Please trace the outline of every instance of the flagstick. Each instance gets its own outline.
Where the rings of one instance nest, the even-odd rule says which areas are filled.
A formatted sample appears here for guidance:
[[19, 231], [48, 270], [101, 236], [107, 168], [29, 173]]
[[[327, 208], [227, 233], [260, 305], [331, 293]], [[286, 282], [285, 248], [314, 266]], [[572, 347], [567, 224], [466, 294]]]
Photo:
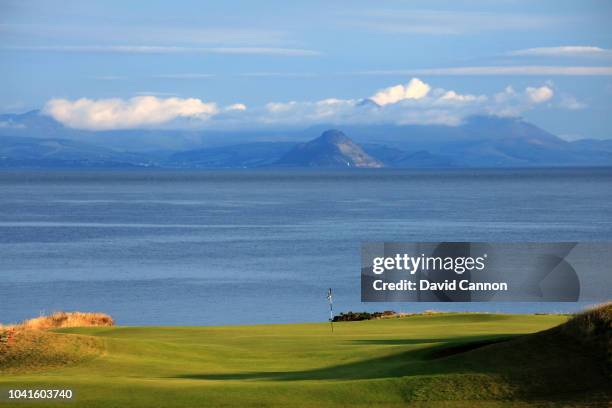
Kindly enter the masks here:
[[331, 330], [332, 334], [334, 332], [333, 323], [333, 303], [330, 302], [330, 318]]
[[333, 289], [329, 288], [327, 297], [329, 302], [330, 308], [330, 320], [331, 330], [332, 334], [334, 332], [333, 323], [333, 301], [332, 290]]

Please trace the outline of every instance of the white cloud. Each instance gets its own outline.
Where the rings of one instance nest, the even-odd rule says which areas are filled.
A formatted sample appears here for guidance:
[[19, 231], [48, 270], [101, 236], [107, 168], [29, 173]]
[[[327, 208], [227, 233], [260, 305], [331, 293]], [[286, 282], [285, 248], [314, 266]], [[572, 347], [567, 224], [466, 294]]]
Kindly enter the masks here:
[[526, 88], [525, 92], [530, 101], [537, 104], [545, 102], [551, 99], [554, 95], [554, 91], [550, 87], [546, 86], [542, 86], [537, 88], [531, 87]]
[[265, 106], [268, 111], [272, 113], [284, 112], [290, 110], [292, 107], [297, 105], [297, 101], [292, 101], [285, 103], [271, 102], [266, 104]]
[[321, 54], [315, 50], [288, 48], [268, 47], [198, 47], [176, 46], [140, 45], [110, 45], [66, 46], [10, 46], [0, 47], [0, 50], [10, 51], [53, 52], [86, 53], [110, 53], [133, 54], [226, 54], [249, 55], [265, 55], [278, 56], [301, 57], [317, 56]]
[[398, 102], [406, 99], [420, 99], [426, 96], [431, 89], [429, 85], [416, 78], [412, 78], [408, 84], [389, 87], [379, 91], [374, 95], [369, 98], [381, 106]]
[[577, 109], [583, 106], [570, 95], [562, 94], [558, 96], [553, 84], [549, 82], [518, 89], [508, 86], [500, 92], [488, 95], [467, 93], [435, 87], [417, 78], [412, 78], [408, 83], [395, 85], [382, 89], [369, 98], [357, 99], [329, 98], [311, 101], [270, 102], [262, 106], [248, 107], [241, 103], [235, 103], [219, 109], [215, 103], [192, 99], [171, 98], [161, 99], [150, 95], [128, 99], [81, 99], [74, 101], [59, 99], [48, 101], [44, 111], [68, 127], [97, 130], [162, 126], [216, 129], [241, 128], [251, 128], [255, 126], [307, 126], [315, 124], [374, 124], [378, 123], [413, 124], [438, 124], [457, 125], [467, 116], [477, 114], [491, 114], [509, 116], [516, 116], [536, 107], [570, 109]]
[[314, 123], [332, 120], [330, 121], [344, 120], [352, 117], [357, 111], [356, 109], [358, 101], [351, 99], [345, 99], [329, 98], [317, 101], [310, 101], [300, 102], [296, 101], [284, 102], [273, 102], [266, 104], [264, 112], [259, 112], [252, 120], [268, 124], [301, 124]]
[[607, 76], [612, 75], [612, 66], [473, 66], [469, 67], [455, 67], [397, 70], [385, 70], [363, 71], [348, 73], [347, 74], [361, 75], [382, 76], [390, 75], [394, 76], [399, 75], [418, 75], [441, 76], [453, 76], [457, 75], [461, 76], [480, 75], [522, 75], [545, 76], [553, 76], [557, 75], [566, 76]]
[[550, 57], [591, 57], [612, 56], [612, 50], [593, 46], [558, 46], [556, 47], [541, 47], [517, 50], [509, 53], [507, 55], [516, 56]]
[[65, 99], [52, 99], [44, 106], [44, 112], [63, 124], [69, 127], [94, 130], [102, 130], [121, 129], [156, 126], [180, 118], [195, 118], [204, 120], [218, 112], [217, 104], [213, 103], [207, 103], [195, 98], [184, 99], [178, 98], [159, 98], [152, 96], [139, 96], [126, 100], [117, 98], [92, 100], [84, 98], [73, 101]]
[[516, 116], [545, 102], [552, 101], [555, 96], [555, 92], [550, 82], [546, 84], [538, 87], [528, 87], [521, 91], [515, 90], [512, 86], [508, 86], [502, 91], [493, 95], [491, 102], [485, 106], [486, 112], [504, 116]]
[[236, 103], [228, 106], [224, 109], [227, 111], [245, 111], [247, 108], [248, 107], [244, 104], [240, 103]]
[[[251, 120], [269, 124], [360, 123], [432, 124], [457, 125], [467, 116], [477, 114], [492, 114], [504, 116], [516, 116], [554, 99], [555, 93], [552, 83], [547, 82], [539, 86], [530, 86], [518, 91], [509, 86], [500, 92], [490, 95], [480, 95], [436, 88], [414, 77], [408, 84], [391, 86], [380, 91], [372, 97], [365, 99], [328, 99], [315, 102], [303, 102], [293, 101], [286, 103], [271, 103], [267, 105], [267, 111]], [[550, 108], [569, 108], [558, 103], [546, 106]], [[376, 104], [367, 102], [373, 100]]]
[[503, 91], [495, 94], [494, 97], [496, 103], [501, 104], [507, 102], [512, 99], [517, 97], [517, 93], [512, 86], [507, 86]]
[[454, 91], [447, 91], [441, 96], [439, 100], [445, 102], [461, 102], [486, 101], [487, 97], [483, 95], [478, 96], [469, 94], [459, 94]]
[[563, 95], [562, 95], [560, 100], [558, 104], [558, 106], [564, 109], [573, 110], [581, 110], [586, 108], [587, 106], [586, 104], [580, 101], [579, 101], [574, 97], [570, 95], [565, 94]]
[[337, 124], [350, 123], [440, 124], [455, 125], [461, 123], [465, 116], [477, 114], [517, 115], [554, 96], [551, 86], [531, 87], [518, 93], [510, 86], [500, 93], [490, 96], [465, 93], [433, 87], [417, 78], [413, 78], [408, 84], [391, 86], [380, 91], [368, 99], [329, 99], [313, 102], [303, 102], [293, 101], [285, 103], [276, 102], [267, 104], [265, 111], [251, 118], [251, 121], [269, 124], [294, 124], [333, 123]]

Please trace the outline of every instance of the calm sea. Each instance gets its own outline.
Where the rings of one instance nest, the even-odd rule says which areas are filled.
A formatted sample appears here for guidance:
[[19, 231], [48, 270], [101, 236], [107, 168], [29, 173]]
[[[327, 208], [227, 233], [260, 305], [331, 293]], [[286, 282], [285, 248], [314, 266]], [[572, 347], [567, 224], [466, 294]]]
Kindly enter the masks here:
[[197, 172], [141, 171], [0, 172], [0, 322], [11, 322], [58, 310], [105, 311], [123, 325], [196, 325], [322, 321], [327, 320], [326, 288], [334, 288], [336, 311], [378, 310], [417, 311], [426, 309], [531, 312], [574, 311], [585, 305], [573, 303], [533, 304], [518, 303], [444, 304], [405, 303], [387, 304], [360, 304], [360, 243], [364, 241], [517, 241], [612, 240], [612, 169], [531, 169], [527, 170], [377, 171], [201, 171]]

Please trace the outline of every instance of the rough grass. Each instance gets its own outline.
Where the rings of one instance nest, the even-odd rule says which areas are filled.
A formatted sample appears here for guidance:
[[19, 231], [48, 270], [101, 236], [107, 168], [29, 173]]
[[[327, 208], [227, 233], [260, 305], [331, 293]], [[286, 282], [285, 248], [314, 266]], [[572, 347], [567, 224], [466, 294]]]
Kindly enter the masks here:
[[115, 324], [111, 316], [103, 313], [77, 312], [67, 312], [59, 311], [47, 316], [42, 316], [24, 321], [16, 326], [23, 329], [44, 330], [69, 327], [113, 326]]
[[89, 336], [75, 335], [65, 335], [37, 330], [17, 329], [14, 334], [14, 338], [11, 344], [0, 346], [0, 374], [10, 373], [31, 372], [45, 370], [85, 362], [101, 354], [105, 345], [101, 339]]
[[608, 303], [579, 314], [574, 317], [560, 328], [561, 332], [565, 335], [573, 338], [585, 346], [597, 350], [600, 354], [604, 356], [610, 368], [612, 369], [612, 303]]
[[[568, 320], [566, 316], [548, 315], [442, 314], [335, 324], [333, 335], [328, 324], [308, 324], [208, 327], [110, 327], [64, 328], [48, 334], [69, 337], [76, 334], [104, 341], [106, 351], [98, 358], [86, 360], [76, 365], [43, 372], [25, 372], [0, 376], [0, 388], [64, 387], [75, 390], [78, 407], [217, 407], [401, 407], [405, 406], [440, 407], [609, 406], [611, 398], [609, 377], [599, 350], [564, 332], [572, 326], [558, 326]], [[448, 348], [461, 351], [456, 353], [436, 353]], [[30, 405], [40, 407], [49, 404], [37, 402]]]
[[75, 335], [65, 335], [48, 332], [52, 329], [75, 327], [113, 326], [114, 322], [112, 318], [108, 315], [101, 313], [67, 312], [56, 312], [49, 316], [42, 316], [13, 325], [6, 325], [0, 326], [0, 373], [12, 373], [38, 371], [84, 362], [100, 354], [104, 347], [104, 343], [101, 339], [89, 336]]

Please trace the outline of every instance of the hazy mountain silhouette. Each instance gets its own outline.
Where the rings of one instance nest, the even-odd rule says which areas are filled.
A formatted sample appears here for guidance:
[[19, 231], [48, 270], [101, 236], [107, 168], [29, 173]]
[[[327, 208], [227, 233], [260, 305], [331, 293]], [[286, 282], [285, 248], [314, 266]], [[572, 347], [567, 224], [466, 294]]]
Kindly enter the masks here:
[[480, 167], [579, 166], [612, 166], [612, 141], [587, 139], [572, 142], [566, 141], [520, 118], [489, 116], [475, 116], [467, 118], [463, 124], [457, 126], [435, 125], [398, 125], [388, 124], [366, 125], [317, 125], [304, 130], [262, 129], [221, 131], [182, 129], [140, 129], [101, 131], [71, 129], [36, 110], [21, 114], [0, 114], [0, 167], [89, 166], [152, 166], [186, 168], [245, 168], [275, 166], [292, 167], [323, 167], [360, 168], [395, 167], [418, 168]]
[[384, 166], [383, 163], [367, 154], [360, 146], [356, 144], [342, 132], [338, 130], [333, 129], [323, 132], [321, 136], [306, 143], [300, 144], [296, 146], [280, 158], [274, 165], [278, 166], [293, 167], [309, 167], [370, 168], [379, 168]]

